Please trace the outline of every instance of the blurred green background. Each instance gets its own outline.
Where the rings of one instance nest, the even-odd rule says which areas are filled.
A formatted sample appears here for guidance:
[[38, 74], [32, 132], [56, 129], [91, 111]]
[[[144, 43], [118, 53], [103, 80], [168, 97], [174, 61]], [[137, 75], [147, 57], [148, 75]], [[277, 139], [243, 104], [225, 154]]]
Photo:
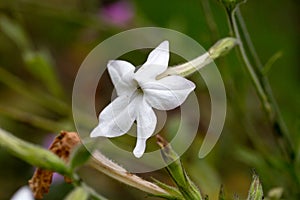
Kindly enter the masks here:
[[[115, 34], [132, 28], [148, 26], [163, 27], [179, 31], [193, 38], [207, 49], [219, 39], [230, 35], [225, 10], [217, 0], [161, 1], [157, 0], [147, 1], [71, 0], [12, 0], [8, 1], [0, 0], [0, 126], [25, 140], [45, 146], [61, 130], [74, 130], [71, 107], [73, 82], [77, 71], [84, 58], [98, 43]], [[205, 159], [199, 160], [197, 154], [210, 118], [210, 107], [209, 95], [205, 86], [196, 75], [190, 78], [197, 83], [196, 91], [200, 101], [201, 119], [198, 137], [182, 158], [186, 170], [201, 189], [203, 194], [208, 194], [211, 199], [216, 199], [222, 184], [228, 197], [233, 197], [235, 193], [243, 199], [247, 196], [253, 168], [260, 176], [265, 193], [275, 187], [283, 187], [285, 199], [299, 199], [300, 193], [300, 83], [299, 48], [300, 42], [299, 11], [299, 2], [295, 0], [277, 1], [248, 0], [246, 4], [241, 5], [241, 11], [261, 60], [264, 64], [278, 56], [268, 74], [273, 91], [288, 127], [297, 152], [296, 164], [292, 167], [284, 161], [275, 140], [265, 115], [261, 108], [259, 100], [239, 58], [234, 50], [216, 62], [223, 77], [227, 92], [228, 106], [226, 122], [221, 138], [211, 153]], [[13, 157], [4, 150], [0, 148], [0, 199], [8, 199], [21, 186], [26, 184], [33, 172], [33, 167], [20, 160]], [[147, 196], [143, 193], [117, 182], [89, 168], [82, 168], [80, 173], [84, 179], [103, 195], [113, 199], [140, 199]], [[62, 199], [72, 187], [58, 179], [44, 199]], [[110, 96], [112, 85], [106, 88], [99, 88], [98, 94], [99, 108], [104, 106]], [[172, 183], [163, 169], [155, 172], [139, 175], [149, 179], [153, 177], [165, 182]], [[142, 63], [146, 53], [139, 58]]]

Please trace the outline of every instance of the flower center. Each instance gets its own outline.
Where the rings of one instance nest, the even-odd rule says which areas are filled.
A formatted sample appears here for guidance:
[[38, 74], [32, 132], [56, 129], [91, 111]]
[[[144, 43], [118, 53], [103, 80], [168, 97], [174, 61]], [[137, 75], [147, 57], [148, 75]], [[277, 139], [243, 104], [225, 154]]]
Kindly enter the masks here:
[[138, 94], [143, 94], [143, 91], [138, 81], [134, 79], [133, 79], [135, 83], [136, 87], [136, 91], [133, 93]]
[[144, 94], [143, 90], [140, 85], [136, 82], [137, 83], [136, 88], [136, 89], [133, 93], [130, 98], [130, 102], [134, 100], [137, 96], [142, 96]]
[[144, 93], [141, 87], [139, 85], [136, 90], [137, 93], [139, 94], [143, 94]]

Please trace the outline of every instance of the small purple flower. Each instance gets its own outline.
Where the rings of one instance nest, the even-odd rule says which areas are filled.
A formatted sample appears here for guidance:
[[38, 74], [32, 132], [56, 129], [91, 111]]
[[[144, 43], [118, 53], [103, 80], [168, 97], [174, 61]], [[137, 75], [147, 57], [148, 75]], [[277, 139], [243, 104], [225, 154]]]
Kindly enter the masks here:
[[124, 26], [128, 24], [132, 19], [134, 15], [134, 10], [132, 5], [129, 1], [121, 0], [120, 1], [114, 2], [107, 5], [105, 5], [101, 8], [100, 13], [102, 20], [106, 22], [107, 23], [117, 26]]

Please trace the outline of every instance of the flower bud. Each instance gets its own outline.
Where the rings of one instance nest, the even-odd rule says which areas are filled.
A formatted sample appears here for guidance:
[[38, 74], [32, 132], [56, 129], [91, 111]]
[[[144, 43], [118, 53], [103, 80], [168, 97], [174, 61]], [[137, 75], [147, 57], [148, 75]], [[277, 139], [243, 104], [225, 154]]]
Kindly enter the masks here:
[[251, 184], [250, 189], [249, 191], [247, 200], [262, 200], [264, 198], [262, 186], [259, 179], [258, 175], [254, 173], [253, 175], [253, 179]]

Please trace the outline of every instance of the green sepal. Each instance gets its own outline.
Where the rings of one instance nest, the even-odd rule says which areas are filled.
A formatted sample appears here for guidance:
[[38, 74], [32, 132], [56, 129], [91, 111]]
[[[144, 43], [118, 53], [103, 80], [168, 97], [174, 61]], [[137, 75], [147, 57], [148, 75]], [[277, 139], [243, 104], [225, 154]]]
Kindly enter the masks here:
[[248, 193], [248, 197], [247, 200], [262, 200], [264, 198], [262, 186], [260, 182], [259, 177], [255, 172], [253, 175], [253, 176], [251, 185]]

